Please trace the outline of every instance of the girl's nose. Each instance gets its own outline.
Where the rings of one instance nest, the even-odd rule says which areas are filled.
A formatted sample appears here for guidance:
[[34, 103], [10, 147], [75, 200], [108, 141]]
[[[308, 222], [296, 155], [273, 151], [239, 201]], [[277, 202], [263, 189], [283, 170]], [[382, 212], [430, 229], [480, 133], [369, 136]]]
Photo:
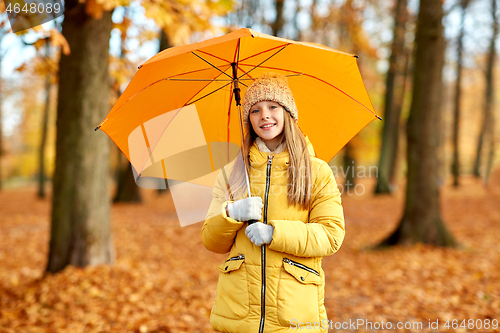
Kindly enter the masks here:
[[262, 119], [266, 119], [269, 118], [269, 112], [268, 108], [264, 107], [262, 110]]

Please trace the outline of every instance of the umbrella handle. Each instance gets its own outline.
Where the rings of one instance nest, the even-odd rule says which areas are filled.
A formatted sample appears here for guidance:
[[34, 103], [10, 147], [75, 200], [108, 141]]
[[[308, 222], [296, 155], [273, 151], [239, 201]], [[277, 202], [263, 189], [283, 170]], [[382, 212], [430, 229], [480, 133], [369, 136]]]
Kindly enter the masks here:
[[[245, 175], [246, 173], [246, 178], [248, 193], [248, 197], [251, 197], [250, 187], [249, 184], [248, 174], [246, 171]], [[250, 225], [254, 223], [259, 222], [259, 220], [251, 220], [247, 221], [248, 223], [248, 225]]]
[[[241, 142], [241, 147], [243, 147], [244, 141], [243, 137], [242, 120], [242, 114], [241, 105], [239, 99], [239, 88], [237, 87], [236, 70], [234, 64], [232, 64], [233, 66], [233, 75], [235, 78], [234, 83], [235, 87], [234, 91], [237, 98], [237, 104], [239, 117], [240, 123], [239, 121], [240, 126]], [[251, 194], [249, 182], [249, 177], [245, 162], [244, 164], [245, 172], [245, 178], [248, 192], [248, 196], [250, 199], [251, 195]], [[254, 223], [259, 222], [258, 220], [249, 220], [247, 225], [250, 225]]]
[[[249, 179], [248, 172], [245, 172], [247, 187], [248, 193], [248, 197], [251, 197], [250, 187], [249, 184]], [[259, 220], [251, 220], [247, 221], [248, 223], [248, 225], [250, 225], [254, 223], [259, 222]]]

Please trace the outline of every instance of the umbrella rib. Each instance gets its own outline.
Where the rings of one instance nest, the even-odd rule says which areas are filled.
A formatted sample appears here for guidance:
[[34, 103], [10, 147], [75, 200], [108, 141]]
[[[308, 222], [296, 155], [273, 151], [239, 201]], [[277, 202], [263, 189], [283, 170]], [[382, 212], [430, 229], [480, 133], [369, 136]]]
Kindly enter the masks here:
[[227, 76], [232, 80], [232, 77], [220, 69], [216, 66], [212, 64], [208, 61], [200, 56], [194, 52], [191, 53], [193, 54], [211, 66], [219, 71], [223, 74]]
[[[243, 71], [240, 67], [239, 65], [240, 59], [239, 59], [241, 43], [241, 39], [238, 40], [237, 49], [235, 53], [236, 61], [236, 67], [241, 70]], [[248, 88], [248, 87], [245, 83], [241, 82], [238, 78], [236, 78], [239, 84], [241, 84], [246, 87]]]
[[185, 106], [187, 106], [192, 104], [212, 94], [226, 87], [232, 83], [232, 81], [223, 86], [199, 98], [194, 101], [186, 103]]
[[226, 82], [230, 82], [230, 80], [224, 79], [191, 79], [177, 79], [173, 78], [175, 79], [168, 79], [166, 80], [173, 81], [205, 81], [212, 82], [217, 81]]
[[[148, 85], [144, 87], [135, 93], [126, 100], [112, 113], [108, 114], [108, 116], [101, 122], [97, 128], [98, 128], [122, 107], [131, 100], [143, 91], [152, 86], [163, 81], [167, 81], [171, 80], [176, 81], [180, 81], [183, 79], [171, 79], [177, 76], [191, 74], [197, 72], [199, 72], [211, 69], [212, 68], [203, 68], [205, 69], [201, 69], [183, 73], [179, 73], [171, 76], [169, 77], [163, 78], [151, 83]], [[185, 79], [183, 80], [190, 81], [194, 81], [197, 79]], [[227, 82], [229, 80], [219, 80]], [[206, 80], [211, 82], [213, 80]]]
[[[237, 56], [236, 67], [242, 71], [244, 73], [248, 75], [240, 66], [240, 61], [239, 57], [240, 53], [240, 45], [241, 41], [240, 39], [238, 43]], [[237, 78], [238, 82], [239, 83], [240, 83], [246, 87], [248, 88], [248, 87], [245, 83], [241, 82], [239, 78]], [[250, 74], [249, 76], [251, 77]]]
[[246, 72], [239, 66], [237, 67], [244, 73], [246, 74], [244, 75], [247, 75], [251, 78], [245, 79], [238, 79], [238, 81], [242, 84], [246, 86], [243, 82], [240, 81], [247, 80], [253, 80], [257, 79], [253, 77]]
[[[209, 85], [209, 84], [206, 85], [190, 98], [184, 105], [185, 106], [190, 105], [212, 94], [219, 90], [224, 88], [228, 86], [228, 85], [233, 83], [232, 82], [231, 80], [230, 82], [219, 88], [203, 96], [192, 102], [188, 102], [195, 96]], [[222, 74], [218, 74], [214, 79], [214, 81], [217, 77], [221, 75]], [[221, 71], [222, 73], [227, 75], [226, 73]]]
[[221, 58], [212, 54], [201, 50], [197, 50], [197, 51], [213, 57], [220, 60], [227, 62], [229, 65], [230, 63], [231, 62], [223, 58]]
[[263, 61], [259, 64], [254, 67], [247, 72], [242, 75], [238, 77], [238, 80], [245, 75], [247, 75], [255, 69], [259, 67], [264, 63], [273, 57], [286, 48], [286, 47], [291, 44], [286, 44], [280, 49], [269, 57]]
[[[199, 72], [206, 71], [212, 69], [211, 67], [207, 67], [209, 68], [205, 68], [189, 71], [187, 72], [179, 73], [169, 76], [167, 79], [173, 78], [179, 76], [186, 75]], [[220, 67], [224, 66], [228, 66], [226, 65], [223, 65]]]
[[[302, 73], [298, 73], [300, 74], [283, 75], [285, 77], [301, 76], [305, 74]], [[249, 75], [252, 78], [240, 79], [241, 81], [245, 80], [246, 81], [254, 80], [257, 78], [253, 78]], [[240, 68], [242, 71], [244, 70]], [[268, 67], [263, 67], [266, 68]]]
[[[322, 82], [328, 85], [342, 93], [353, 100], [354, 101], [359, 104], [366, 109], [376, 116], [376, 117], [380, 119], [380, 117], [374, 112], [362, 103], [341, 89], [321, 79], [314, 76], [308, 74], [280, 68], [264, 66], [260, 66], [260, 64], [256, 66], [259, 67], [269, 69], [280, 70], [294, 73], [298, 75], [304, 75]], [[254, 65], [241, 64], [244, 66], [252, 66]], [[255, 69], [257, 67], [253, 67], [251, 70]]]
[[249, 59], [257, 56], [264, 53], [272, 51], [272, 50], [286, 46], [287, 46], [291, 43], [287, 43], [289, 44], [286, 44], [274, 47], [267, 50], [262, 51], [258, 53], [252, 55], [244, 59], [240, 60], [241, 61], [245, 61]]
[[[228, 117], [227, 130], [227, 142], [230, 142], [230, 129], [231, 111], [231, 107], [233, 98], [234, 86], [234, 82], [233, 82], [230, 96], [229, 101]], [[241, 38], [239, 38], [236, 47], [235, 53], [233, 57], [233, 62], [236, 62], [236, 68], [239, 68], [238, 64], [239, 62], [239, 54], [241, 42]], [[229, 156], [229, 148], [228, 150], [228, 158]], [[232, 74], [235, 75], [236, 71]], [[243, 143], [243, 138], [241, 138], [241, 139]], [[233, 80], [235, 79], [234, 77]]]
[[[164, 80], [173, 80], [170, 78], [181, 75], [190, 74], [189, 73], [182, 73], [176, 74], [168, 78], [164, 78], [156, 81], [143, 88], [128, 99], [113, 112], [114, 113], [139, 93], [153, 85], [160, 82]], [[227, 76], [231, 79], [231, 83], [233, 78], [229, 75], [216, 66], [212, 64], [194, 52], [190, 52], [223, 74]], [[260, 64], [256, 66], [258, 67], [265, 62], [285, 48], [290, 44], [286, 44], [278, 51], [265, 60]], [[226, 85], [200, 98], [193, 102], [185, 105], [189, 105], [227, 86], [227, 83]], [[242, 76], [246, 75], [254, 69], [257, 68], [255, 67], [249, 71], [237, 78], [238, 82]], [[251, 56], [252, 57], [265, 52], [275, 49], [275, 48], [267, 50]], [[98, 128], [112, 115], [110, 114], [101, 123]], [[246, 87], [249, 87], [241, 81], [240, 83]], [[208, 70], [206, 69], [196, 70], [199, 71]], [[206, 80], [211, 82], [215, 80]], [[180, 81], [182, 79], [175, 79]], [[197, 81], [192, 79], [191, 81]], [[199, 51], [202, 52], [204, 51]], [[197, 71], [192, 71], [195, 72]], [[223, 81], [225, 80], [220, 80]]]

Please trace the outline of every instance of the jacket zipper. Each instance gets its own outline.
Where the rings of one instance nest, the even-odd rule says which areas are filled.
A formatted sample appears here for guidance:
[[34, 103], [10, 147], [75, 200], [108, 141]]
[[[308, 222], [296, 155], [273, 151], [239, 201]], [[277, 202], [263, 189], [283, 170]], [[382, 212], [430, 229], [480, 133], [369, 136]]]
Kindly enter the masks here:
[[[265, 314], [265, 302], [266, 280], [266, 244], [261, 245], [261, 265], [262, 277], [261, 300], [261, 317], [259, 329], [259, 333], [262, 333], [264, 328]], [[266, 177], [266, 185], [264, 205], [264, 216], [263, 223], [267, 225], [267, 212], [268, 198], [270, 183], [271, 166], [273, 157], [272, 153], [268, 157]]]
[[291, 260], [287, 258], [283, 258], [283, 262], [290, 264], [292, 266], [296, 266], [302, 269], [317, 275], [318, 277], [319, 275], [319, 273], [315, 270], [302, 264], [295, 261]]
[[226, 260], [226, 262], [229, 261], [235, 260], [239, 260], [244, 259], [244, 255], [240, 254], [239, 255], [232, 257]]

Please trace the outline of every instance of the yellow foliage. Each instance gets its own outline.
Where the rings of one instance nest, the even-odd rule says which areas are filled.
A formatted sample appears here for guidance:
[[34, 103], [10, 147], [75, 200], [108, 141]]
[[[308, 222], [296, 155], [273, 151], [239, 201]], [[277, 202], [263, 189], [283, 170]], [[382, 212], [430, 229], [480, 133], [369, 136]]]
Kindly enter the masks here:
[[127, 35], [127, 31], [130, 26], [132, 22], [132, 21], [129, 17], [125, 16], [124, 17], [121, 23], [114, 23], [113, 25], [113, 29], [117, 29], [120, 31], [121, 35], [121, 42], [123, 46], [125, 40], [126, 40]]
[[85, 4], [85, 9], [87, 14], [91, 16], [95, 19], [97, 20], [101, 18], [103, 13], [104, 9], [103, 5], [99, 4], [96, 0], [87, 0]]
[[63, 35], [56, 29], [52, 29], [50, 32], [50, 41], [52, 45], [57, 47], [60, 46], [64, 55], [69, 55], [70, 53], [70, 47], [67, 41]]
[[130, 0], [79, 0], [80, 3], [85, 3], [85, 7], [86, 13], [92, 17], [97, 20], [101, 18], [104, 11], [110, 11], [117, 7], [122, 6], [130, 6]]
[[145, 10], [145, 16], [154, 20], [166, 33], [172, 45], [179, 45], [189, 43], [193, 32], [205, 31], [213, 28], [210, 23], [210, 19], [215, 15], [222, 15], [227, 13], [234, 5], [233, 0], [206, 1], [194, 0], [165, 1], [142, 0], [142, 5]]
[[117, 91], [121, 85], [129, 81], [135, 72], [135, 68], [132, 65], [127, 59], [123, 58], [119, 58], [111, 56], [110, 59], [110, 75], [117, 87]]
[[103, 10], [109, 11], [119, 6], [128, 6], [130, 5], [130, 1], [128, 0], [97, 0], [95, 1], [105, 9]]
[[27, 68], [27, 67], [26, 63], [23, 63], [22, 65], [15, 69], [15, 71], [22, 72], [24, 72]]
[[32, 44], [32, 46], [34, 46], [37, 51], [41, 49], [41, 48], [45, 46], [45, 41], [46, 43], [45, 39], [38, 39], [37, 41]]
[[[26, 78], [23, 83], [19, 88], [18, 92], [22, 97], [20, 100], [19, 107], [22, 111], [22, 120], [14, 132], [12, 139], [16, 144], [11, 146], [8, 150], [10, 158], [10, 162], [5, 169], [7, 178], [14, 177], [32, 178], [38, 172], [39, 152], [40, 141], [42, 130], [42, 124], [45, 94], [39, 92], [44, 91], [45, 85], [45, 81], [42, 76], [33, 75], [33, 64], [30, 64], [26, 70]], [[49, 118], [48, 140], [47, 142], [45, 159], [47, 168], [45, 173], [50, 175], [53, 171], [53, 167], [55, 144], [55, 122], [49, 119], [54, 119], [55, 111], [56, 92], [53, 88], [51, 96], [51, 108]]]

